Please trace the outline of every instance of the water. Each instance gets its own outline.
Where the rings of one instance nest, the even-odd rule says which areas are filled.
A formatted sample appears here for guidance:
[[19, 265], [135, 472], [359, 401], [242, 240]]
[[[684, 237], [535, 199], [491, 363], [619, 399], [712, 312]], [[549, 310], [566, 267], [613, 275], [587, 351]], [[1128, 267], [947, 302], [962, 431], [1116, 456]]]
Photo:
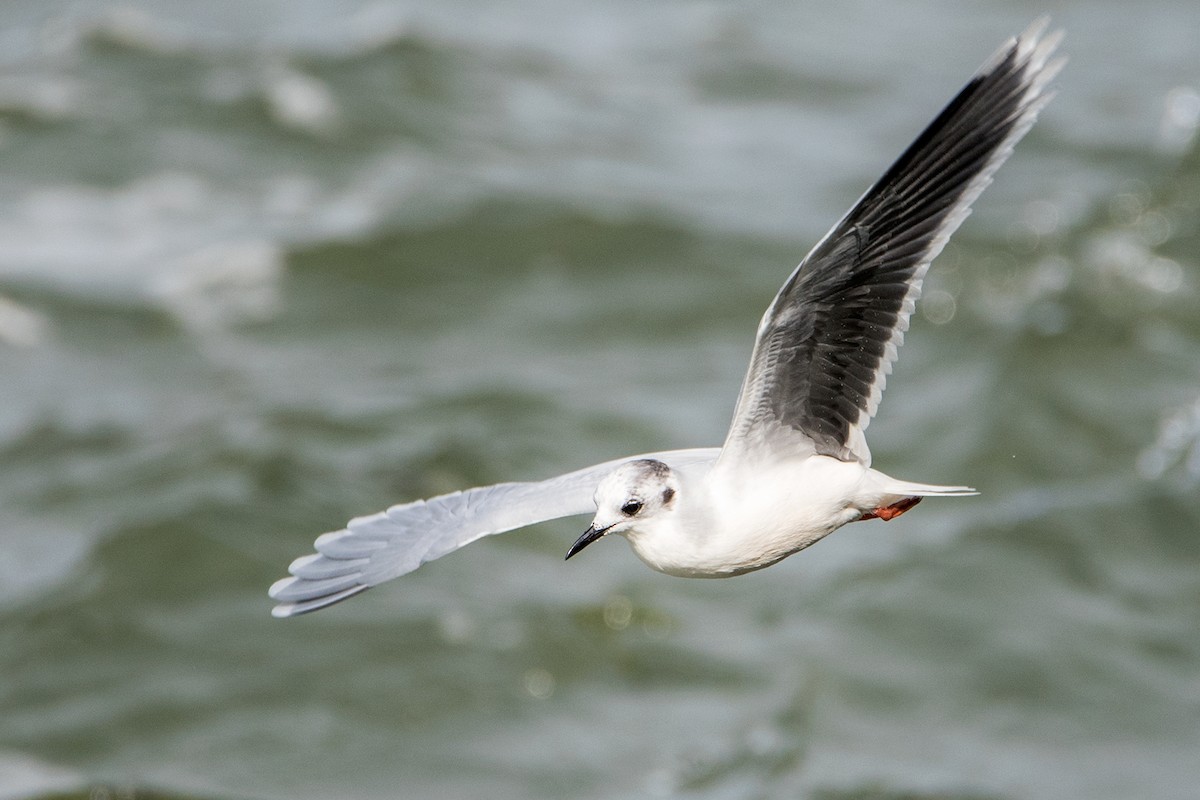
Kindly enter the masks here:
[[0, 797], [396, 798], [1088, 798], [1195, 798], [1200, 777], [1200, 279], [1200, 51], [1196, 3], [1054, 5], [1071, 58], [1054, 102], [931, 272], [924, 301], [871, 434], [877, 466], [908, 479], [979, 486], [979, 499], [930, 501], [898, 522], [857, 525], [775, 568], [727, 582], [690, 582], [650, 573], [617, 541], [560, 561], [586, 520], [551, 524], [480, 543], [340, 607], [296, 621], [271, 620], [265, 589], [318, 533], [394, 502], [495, 480], [543, 476], [631, 452], [720, 442], [760, 313], [796, 261], [998, 44], [1043, 9], [998, 3], [877, 5], [548, 3], [11, 3], [0, 12], [0, 706]]

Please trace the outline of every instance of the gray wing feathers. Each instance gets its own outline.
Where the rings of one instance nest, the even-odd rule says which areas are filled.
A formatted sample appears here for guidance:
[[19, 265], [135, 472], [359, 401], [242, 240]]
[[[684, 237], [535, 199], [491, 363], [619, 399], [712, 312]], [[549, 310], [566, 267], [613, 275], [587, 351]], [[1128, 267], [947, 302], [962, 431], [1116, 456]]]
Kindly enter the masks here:
[[[732, 454], [763, 447], [765, 442], [786, 441], [785, 447], [871, 464], [863, 433], [875, 411], [930, 263], [970, 211], [970, 207], [1051, 97], [1045, 88], [1064, 62], [1048, 60], [1062, 35], [1057, 32], [1038, 42], [1046, 22], [1040, 22], [997, 52], [877, 182], [806, 257], [785, 284], [763, 318], [726, 446]], [[800, 434], [781, 438], [779, 428]]]
[[310, 612], [343, 600], [379, 583], [398, 577], [483, 537], [566, 516], [594, 511], [593, 493], [599, 480], [620, 464], [635, 458], [656, 458], [676, 467], [714, 461], [719, 451], [715, 447], [658, 453], [615, 460], [540, 482], [514, 482], [476, 488], [390, 507], [387, 511], [351, 520], [344, 529], [323, 534], [314, 543], [316, 553], [301, 557], [289, 566], [290, 577], [274, 583], [268, 594], [279, 603], [273, 610], [273, 616], [287, 617]]

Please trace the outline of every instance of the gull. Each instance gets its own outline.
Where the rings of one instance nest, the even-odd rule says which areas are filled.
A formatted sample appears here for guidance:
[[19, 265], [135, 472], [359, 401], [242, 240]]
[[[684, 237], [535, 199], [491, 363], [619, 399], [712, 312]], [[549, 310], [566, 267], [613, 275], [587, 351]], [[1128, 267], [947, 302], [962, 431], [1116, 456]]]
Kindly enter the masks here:
[[487, 536], [563, 517], [594, 513], [592, 523], [567, 551], [568, 559], [603, 537], [622, 535], [645, 564], [665, 574], [697, 578], [729, 577], [764, 568], [811, 545], [850, 522], [898, 517], [926, 497], [976, 495], [974, 488], [900, 481], [872, 468], [864, 432], [873, 417], [930, 264], [1053, 94], [1047, 87], [1066, 59], [1051, 57], [1063, 33], [1044, 35], [1047, 20], [1040, 20], [996, 52], [886, 172], [800, 262], [763, 315], [724, 446], [651, 453], [614, 460], [538, 482], [501, 483], [397, 505], [316, 538], [315, 553], [297, 559], [269, 591], [276, 618], [299, 615], [337, 603]]

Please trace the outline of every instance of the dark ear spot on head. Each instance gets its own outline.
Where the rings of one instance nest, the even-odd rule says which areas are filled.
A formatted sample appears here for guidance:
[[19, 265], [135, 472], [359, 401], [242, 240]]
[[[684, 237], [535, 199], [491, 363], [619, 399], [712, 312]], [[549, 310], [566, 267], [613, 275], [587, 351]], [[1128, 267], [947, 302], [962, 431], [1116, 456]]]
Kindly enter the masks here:
[[669, 503], [673, 498], [675, 493], [674, 489], [668, 487], [663, 490], [662, 496], [662, 501], [664, 505]]

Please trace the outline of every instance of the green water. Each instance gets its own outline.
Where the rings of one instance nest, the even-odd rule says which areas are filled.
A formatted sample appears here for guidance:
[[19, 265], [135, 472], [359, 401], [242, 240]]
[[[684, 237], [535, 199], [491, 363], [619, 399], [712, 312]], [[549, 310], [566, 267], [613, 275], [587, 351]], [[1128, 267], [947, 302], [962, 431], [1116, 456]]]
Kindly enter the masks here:
[[542, 477], [624, 454], [721, 442], [759, 317], [791, 267], [1001, 41], [1045, 9], [998, 3], [879, 5], [549, 3], [12, 3], [0, 10], [0, 626], [0, 798], [690, 798], [1184, 800], [1200, 793], [1200, 150], [1200, 7], [1191, 2], [1051, 4], [1071, 58], [1056, 99], [935, 266], [870, 437], [877, 467], [912, 480], [977, 485], [980, 498], [931, 500], [897, 522], [856, 525], [774, 568], [726, 582], [677, 580], [646, 570], [618, 540], [561, 561], [587, 520], [568, 520], [484, 541], [331, 610], [293, 621], [272, 620], [266, 589], [319, 533], [396, 502], [493, 481]]

